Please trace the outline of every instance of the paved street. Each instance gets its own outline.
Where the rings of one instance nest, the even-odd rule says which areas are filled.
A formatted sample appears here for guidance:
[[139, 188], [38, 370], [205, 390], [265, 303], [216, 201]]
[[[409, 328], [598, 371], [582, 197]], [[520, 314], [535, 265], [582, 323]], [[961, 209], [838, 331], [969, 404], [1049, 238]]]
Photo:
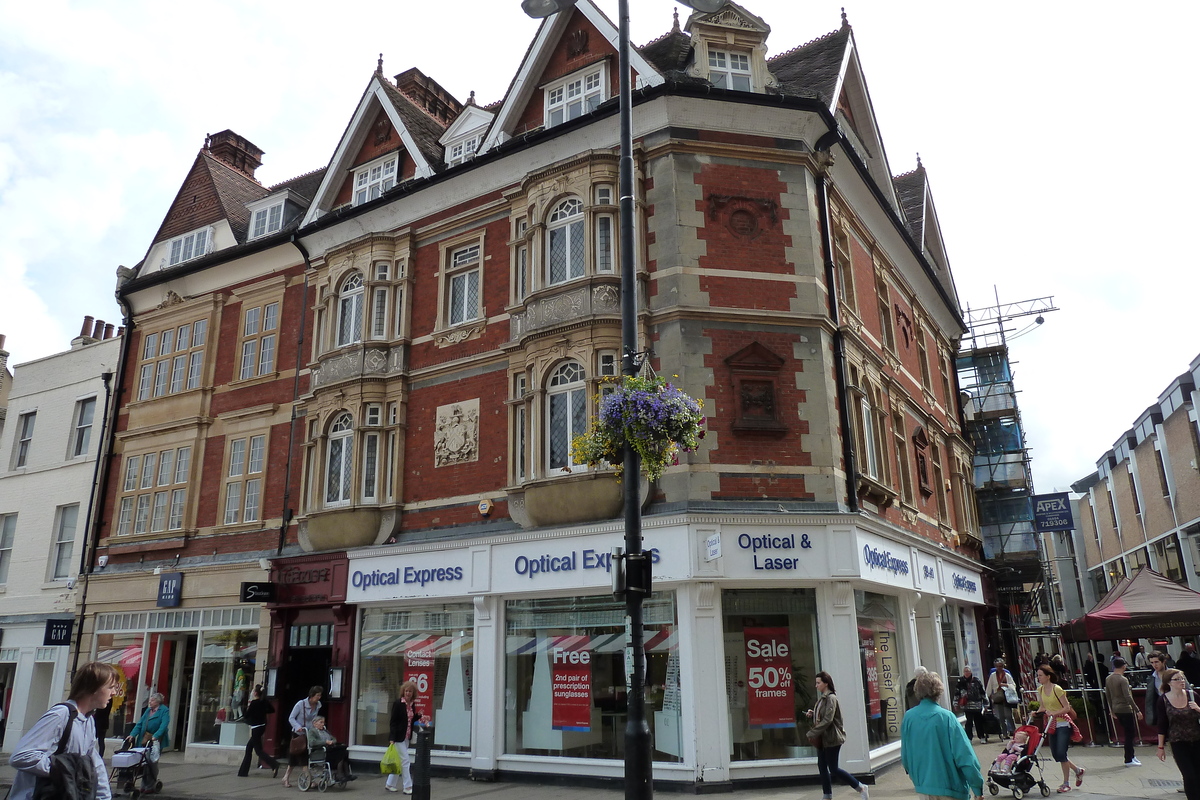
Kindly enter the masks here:
[[[1120, 749], [1073, 747], [1070, 756], [1087, 770], [1084, 786], [1068, 795], [1076, 800], [1095, 798], [1183, 798], [1176, 790], [1182, 785], [1172, 760], [1163, 765], [1154, 758], [1154, 747], [1139, 747], [1138, 756], [1146, 765], [1140, 768], [1123, 768]], [[256, 770], [247, 778], [237, 778], [236, 767], [182, 763], [182, 753], [169, 753], [162, 759], [163, 800], [196, 800], [226, 798], [250, 798], [268, 800], [296, 797], [298, 788], [285, 789], [264, 770]], [[526, 783], [484, 783], [462, 779], [434, 778], [431, 794], [434, 800], [620, 800], [624, 790], [615, 784], [610, 788], [582, 788]], [[898, 763], [880, 771], [871, 790], [872, 800], [910, 800], [915, 796], [910, 781]], [[774, 800], [793, 798], [817, 800], [820, 796], [820, 784], [809, 783], [790, 787], [756, 788], [737, 791], [737, 795]], [[389, 797], [378, 774], [360, 774], [360, 779], [345, 790], [329, 789], [330, 794], [346, 793]], [[989, 746], [976, 745], [976, 752], [985, 770], [999, 751], [994, 741]], [[0, 771], [0, 795], [11, 783], [14, 771], [7, 764], [7, 753]], [[1058, 782], [1057, 766], [1050, 762], [1045, 776], [1052, 793]], [[847, 787], [837, 786], [834, 791], [835, 799], [850, 800], [857, 796]], [[1003, 792], [998, 797], [1011, 798], [1012, 794]]]

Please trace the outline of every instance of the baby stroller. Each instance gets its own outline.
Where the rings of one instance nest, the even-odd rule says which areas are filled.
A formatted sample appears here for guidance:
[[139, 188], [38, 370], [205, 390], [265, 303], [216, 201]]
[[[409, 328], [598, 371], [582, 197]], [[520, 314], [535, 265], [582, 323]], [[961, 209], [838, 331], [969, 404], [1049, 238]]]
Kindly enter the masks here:
[[987, 773], [987, 787], [992, 795], [997, 795], [1001, 788], [1011, 790], [1014, 800], [1022, 800], [1036, 786], [1044, 797], [1050, 796], [1050, 788], [1045, 781], [1038, 753], [1046, 732], [1033, 725], [1032, 717], [1023, 725], [1018, 727], [1002, 752], [993, 762]]
[[[332, 762], [327, 756], [327, 747], [323, 745], [310, 746], [308, 770], [300, 772], [297, 781], [297, 785], [300, 791], [306, 791], [315, 786], [319, 792], [324, 792], [331, 786], [346, 788], [349, 781], [353, 781], [357, 777], [352, 774], [349, 759], [346, 760], [346, 778], [341, 778], [334, 772]], [[340, 750], [344, 758], [345, 745], [334, 745], [335, 749]]]
[[[140, 797], [142, 793], [141, 786], [150, 755], [150, 746], [125, 749], [114, 752], [112, 756], [112, 772], [110, 776], [110, 785], [115, 796], [119, 787], [122, 792], [131, 796], [135, 800]], [[160, 793], [163, 787], [162, 780], [157, 780], [154, 789], [155, 793]]]

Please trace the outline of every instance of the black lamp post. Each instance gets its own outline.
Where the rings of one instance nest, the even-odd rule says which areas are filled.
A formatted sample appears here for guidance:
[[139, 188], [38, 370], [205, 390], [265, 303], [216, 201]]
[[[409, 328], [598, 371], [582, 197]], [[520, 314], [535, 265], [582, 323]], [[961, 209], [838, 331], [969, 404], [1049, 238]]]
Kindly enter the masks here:
[[[627, 719], [625, 734], [625, 764], [626, 800], [649, 800], [653, 797], [652, 776], [652, 744], [645, 709], [646, 664], [644, 646], [643, 601], [651, 594], [651, 575], [649, 555], [643, 550], [639, 496], [640, 457], [628, 443], [624, 447], [623, 489], [625, 533], [625, 560]], [[640, 366], [637, 330], [637, 295], [634, 243], [634, 209], [631, 78], [628, 0], [619, 0], [619, 114], [620, 118], [619, 229], [621, 270], [622, 370], [625, 376], [636, 376]], [[543, 18], [573, 7], [577, 0], [522, 0], [522, 10], [531, 17]], [[727, 0], [679, 0], [686, 6], [705, 12], [717, 11]]]

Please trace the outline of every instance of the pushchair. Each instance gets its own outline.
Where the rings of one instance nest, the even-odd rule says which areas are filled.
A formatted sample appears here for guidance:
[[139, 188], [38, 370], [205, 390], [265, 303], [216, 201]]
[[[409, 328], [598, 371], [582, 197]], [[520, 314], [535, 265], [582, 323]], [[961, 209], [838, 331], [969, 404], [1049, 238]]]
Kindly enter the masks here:
[[[141, 786], [150, 756], [151, 746], [145, 746], [119, 750], [112, 755], [112, 770], [109, 783], [115, 796], [119, 786], [122, 793], [130, 795], [135, 800], [141, 796], [142, 792]], [[163, 786], [162, 780], [157, 780], [154, 789], [154, 793], [161, 793]]]
[[327, 749], [334, 749], [337, 753], [339, 758], [345, 758], [345, 745], [334, 745], [328, 748], [324, 745], [317, 745], [309, 747], [309, 762], [307, 770], [302, 770], [297, 779], [297, 785], [300, 791], [306, 791], [315, 786], [319, 792], [324, 792], [331, 786], [346, 788], [349, 782], [356, 779], [352, 772], [350, 761], [346, 758], [346, 778], [341, 778], [334, 772], [332, 763], [328, 756]]
[[1038, 753], [1049, 726], [1054, 722], [1049, 720], [1045, 731], [1032, 724], [1032, 715], [1023, 726], [1018, 727], [1002, 752], [992, 763], [987, 774], [987, 787], [992, 795], [997, 795], [1001, 788], [1011, 790], [1014, 800], [1021, 800], [1037, 787], [1044, 798], [1050, 796], [1050, 787], [1046, 784]]

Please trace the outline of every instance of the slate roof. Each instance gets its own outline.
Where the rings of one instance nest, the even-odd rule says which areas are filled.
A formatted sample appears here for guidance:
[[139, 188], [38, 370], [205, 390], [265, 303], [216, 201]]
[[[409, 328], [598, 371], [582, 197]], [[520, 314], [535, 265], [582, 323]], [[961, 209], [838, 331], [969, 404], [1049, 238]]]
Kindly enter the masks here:
[[271, 191], [257, 181], [230, 167], [206, 152], [202, 152], [201, 157], [208, 170], [225, 218], [228, 222], [238, 242], [245, 241], [249, 227], [250, 213], [246, 204], [267, 196]]
[[443, 125], [428, 114], [387, 80], [381, 78], [379, 82], [392, 102], [405, 127], [412, 137], [426, 162], [435, 170], [440, 169], [443, 163], [443, 148], [439, 141], [446, 129]]
[[782, 93], [788, 95], [818, 98], [831, 107], [836, 100], [834, 96], [851, 29], [847, 24], [839, 29], [803, 45], [768, 59], [767, 66], [777, 79]]
[[692, 57], [692, 47], [691, 38], [676, 27], [662, 36], [640, 47], [636, 48], [644, 58], [662, 73], [665, 78], [675, 80], [684, 77], [683, 72]]
[[323, 167], [314, 171], [293, 178], [270, 187], [270, 192], [275, 193], [286, 189], [294, 192], [309, 203], [313, 201], [323, 179], [327, 168]]
[[893, 177], [893, 184], [902, 208], [906, 224], [910, 232], [918, 244], [923, 244], [924, 219], [926, 194], [926, 173], [923, 166], [918, 166], [915, 170]]

